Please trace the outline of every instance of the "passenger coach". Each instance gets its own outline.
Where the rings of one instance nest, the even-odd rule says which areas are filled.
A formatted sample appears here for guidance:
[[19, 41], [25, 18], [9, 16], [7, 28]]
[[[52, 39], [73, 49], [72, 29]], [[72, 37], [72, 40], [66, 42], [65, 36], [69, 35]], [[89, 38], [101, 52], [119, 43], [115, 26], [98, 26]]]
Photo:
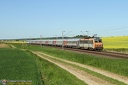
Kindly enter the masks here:
[[103, 45], [102, 40], [100, 37], [95, 37], [93, 38], [89, 38], [75, 39], [77, 38], [73, 39], [65, 39], [61, 40], [63, 39], [59, 39], [45, 40], [28, 40], [27, 43], [32, 44], [36, 44], [39, 45], [37, 44], [43, 45], [58, 46], [62, 46], [63, 44], [64, 47], [79, 48], [83, 49], [96, 50], [102, 50], [103, 49]]

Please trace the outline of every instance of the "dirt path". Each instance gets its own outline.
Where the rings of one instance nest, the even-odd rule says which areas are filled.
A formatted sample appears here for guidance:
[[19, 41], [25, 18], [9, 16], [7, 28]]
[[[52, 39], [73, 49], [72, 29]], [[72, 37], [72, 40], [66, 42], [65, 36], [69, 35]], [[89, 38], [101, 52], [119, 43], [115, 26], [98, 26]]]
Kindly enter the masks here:
[[0, 44], [0, 48], [9, 48], [9, 45], [5, 44]]
[[10, 44], [11, 49], [12, 48], [16, 48], [14, 45]]
[[67, 63], [73, 64], [79, 66], [90, 70], [98, 73], [111, 78], [125, 83], [128, 84], [128, 77], [120, 76], [122, 75], [115, 74], [111, 72], [100, 69], [86, 65], [74, 62], [63, 59], [58, 58], [45, 54], [41, 52], [38, 52], [38, 53], [52, 58], [63, 61]]
[[[50, 62], [54, 63], [55, 64], [69, 72], [74, 75], [79, 79], [90, 85], [114, 85], [100, 78], [94, 76], [84, 71], [70, 65], [63, 63], [60, 61], [54, 60], [56, 59], [60, 60], [62, 60], [57, 58], [50, 56], [40, 52], [33, 52], [33, 53], [42, 58], [49, 61]], [[62, 59], [63, 62], [64, 61], [65, 63], [65, 60]]]

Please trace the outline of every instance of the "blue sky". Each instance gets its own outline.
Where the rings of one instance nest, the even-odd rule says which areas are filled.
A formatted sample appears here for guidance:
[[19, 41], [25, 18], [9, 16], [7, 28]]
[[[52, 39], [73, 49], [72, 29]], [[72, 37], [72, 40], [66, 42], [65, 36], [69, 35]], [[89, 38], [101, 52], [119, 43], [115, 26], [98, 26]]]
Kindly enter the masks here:
[[87, 31], [89, 31], [89, 35], [91, 36], [94, 34], [99, 34], [97, 35], [101, 37], [108, 36], [128, 36], [128, 0], [0, 0], [0, 39], [22, 38], [25, 38], [40, 37], [41, 34], [43, 37], [60, 36], [62, 35], [62, 31], [66, 31], [63, 33], [68, 35], [65, 36], [71, 36], [87, 34], [86, 30]]

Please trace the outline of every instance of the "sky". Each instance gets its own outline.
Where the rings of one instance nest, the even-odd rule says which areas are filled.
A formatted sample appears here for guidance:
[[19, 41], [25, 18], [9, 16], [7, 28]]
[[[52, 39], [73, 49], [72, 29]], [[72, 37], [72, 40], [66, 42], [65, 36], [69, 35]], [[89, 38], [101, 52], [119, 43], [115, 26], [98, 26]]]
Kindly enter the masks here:
[[64, 35], [69, 37], [77, 35], [85, 35], [89, 34], [89, 36], [96, 34], [101, 37], [114, 36], [128, 36], [128, 0], [0, 0], [0, 39], [13, 39], [26, 38], [41, 37], [39, 36], [46, 37], [51, 37], [62, 36], [62, 30], [66, 32], [63, 32]]

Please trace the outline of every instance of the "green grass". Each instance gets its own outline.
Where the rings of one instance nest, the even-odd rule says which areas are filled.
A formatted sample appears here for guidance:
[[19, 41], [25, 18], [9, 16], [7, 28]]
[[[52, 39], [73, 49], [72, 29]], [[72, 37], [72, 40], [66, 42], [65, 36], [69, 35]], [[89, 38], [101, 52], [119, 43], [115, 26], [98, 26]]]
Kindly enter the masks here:
[[[59, 61], [60, 62], [68, 65], [70, 65], [81, 70], [82, 70], [94, 76], [98, 77], [97, 77], [109, 82], [109, 83], [111, 83], [111, 84], [115, 84], [115, 85], [126, 85], [126, 84], [117, 80], [113, 79], [109, 77], [107, 77], [103, 75], [98, 73], [90, 70], [70, 63], [65, 62], [54, 58], [49, 58], [55, 61]], [[48, 57], [48, 56], [45, 56], [45, 57]], [[43, 55], [44, 56], [44, 55]]]
[[92, 75], [107, 81], [110, 83], [117, 85], [126, 85], [126, 84], [117, 80], [110, 78], [98, 73], [85, 68], [72, 64], [70, 64], [60, 60], [54, 59], [54, 60], [62, 62], [65, 64], [70, 65], [74, 67], [84, 71]]
[[127, 49], [128, 51], [128, 36], [119, 36], [117, 37], [104, 37], [102, 38], [105, 50], [106, 49], [121, 49], [119, 50], [123, 49]]
[[47, 61], [43, 59], [38, 57], [36, 60], [36, 62], [37, 62], [39, 67], [37, 68], [40, 68], [41, 74], [43, 75], [41, 75], [45, 85], [88, 85], [86, 84], [82, 81], [78, 79], [73, 75], [59, 67], [54, 64]]
[[128, 76], [128, 60], [122, 59], [115, 59], [105, 58], [93, 56], [90, 55], [80, 54], [72, 52], [57, 50], [53, 48], [46, 48], [42, 50], [42, 52], [52, 55], [56, 57], [57, 57], [73, 61], [78, 62], [80, 63], [89, 65], [100, 68], [113, 72], [118, 73], [118, 74]]
[[22, 48], [22, 47], [30, 50], [41, 51], [47, 54], [57, 57], [73, 61], [78, 62], [84, 64], [85, 64], [99, 68], [113, 72], [121, 75], [126, 76], [128, 77], [128, 60], [126, 59], [116, 59], [110, 58], [100, 57], [88, 55], [76, 53], [74, 52], [65, 51], [64, 49], [64, 51], [49, 47], [42, 46], [44, 47], [37, 46], [33, 46], [29, 45], [28, 47], [27, 45], [21, 46], [20, 44], [18, 45], [19, 44], [15, 45], [17, 44], [14, 45], [20, 48]]
[[117, 85], [126, 85], [126, 84], [117, 80], [113, 79], [109, 77], [107, 77], [103, 75], [93, 71], [89, 70], [88, 69], [76, 66], [74, 67], [76, 67], [87, 72], [92, 75], [107, 81], [110, 83]]
[[[33, 54], [28, 51], [25, 51], [27, 52], [17, 49], [13, 49], [9, 48], [11, 49], [0, 49], [0, 80], [4, 80], [2, 79], [9, 80], [32, 80], [32, 85], [64, 85], [87, 85], [82, 81], [78, 79], [73, 75], [59, 67], [41, 58], [40, 58]], [[1, 82], [0, 85], [2, 85]]]
[[7, 80], [30, 80], [32, 81], [32, 85], [41, 85], [41, 81], [40, 76], [35, 60], [35, 58], [29, 54], [24, 51], [20, 51], [22, 50], [7, 48], [9, 49], [2, 48], [4, 49], [0, 49], [0, 80], [6, 79]]

